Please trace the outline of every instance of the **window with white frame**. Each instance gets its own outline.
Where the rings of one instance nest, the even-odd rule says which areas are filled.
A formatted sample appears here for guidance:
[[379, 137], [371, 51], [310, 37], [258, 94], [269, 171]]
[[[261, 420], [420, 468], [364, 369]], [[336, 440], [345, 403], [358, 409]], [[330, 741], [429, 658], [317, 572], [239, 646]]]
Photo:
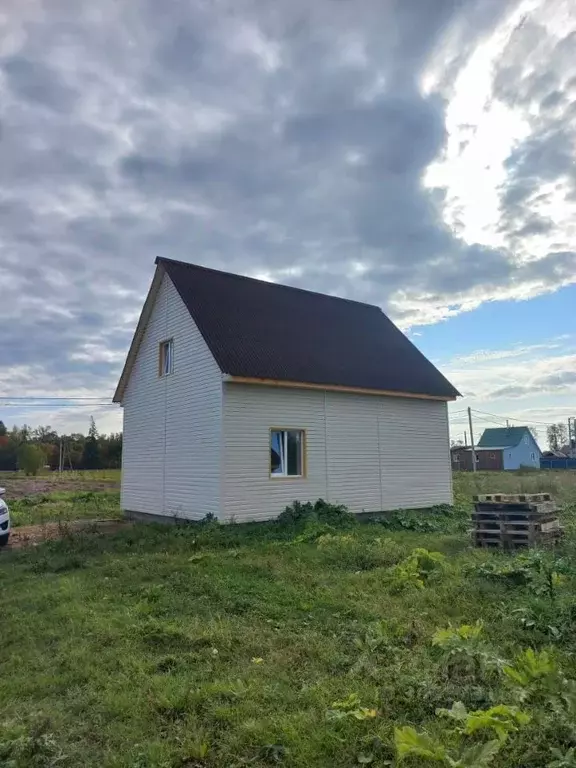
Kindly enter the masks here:
[[270, 477], [300, 477], [304, 476], [305, 458], [305, 435], [304, 430], [271, 428], [270, 433]]
[[169, 339], [161, 342], [159, 348], [159, 376], [166, 376], [172, 374], [174, 362], [173, 355], [173, 339]]
[[531, 460], [534, 461], [535, 461], [535, 454], [533, 451], [531, 454]]

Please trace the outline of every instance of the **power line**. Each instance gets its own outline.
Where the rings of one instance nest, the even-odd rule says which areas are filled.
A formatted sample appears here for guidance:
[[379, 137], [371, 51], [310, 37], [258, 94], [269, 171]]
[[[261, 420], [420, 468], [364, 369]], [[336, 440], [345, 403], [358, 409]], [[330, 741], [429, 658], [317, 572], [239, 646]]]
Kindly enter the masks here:
[[84, 396], [70, 396], [66, 397], [60, 396], [12, 396], [8, 395], [4, 396], [0, 395], [0, 400], [21, 401], [38, 401], [42, 400], [57, 401], [99, 401], [110, 400], [110, 397], [106, 396], [92, 396], [88, 397]]
[[507, 416], [500, 416], [487, 412], [481, 411], [477, 409], [473, 409], [473, 413], [479, 413], [494, 417], [494, 418], [506, 421], [506, 420], [515, 421], [522, 423], [529, 424], [534, 424], [544, 426], [549, 426], [555, 422], [528, 421], [527, 419], [519, 419], [515, 417]]
[[488, 419], [484, 417], [474, 414], [475, 421], [479, 421], [481, 422], [490, 424], [494, 424], [501, 428], [506, 428], [507, 424], [501, 421], [496, 421], [493, 419]]
[[52, 404], [53, 406], [59, 409], [66, 408], [100, 408], [104, 407], [109, 408], [117, 408], [119, 404], [110, 403], [109, 401], [105, 402], [77, 403], [55, 403], [45, 402], [41, 403], [17, 402], [3, 402], [0, 398], [0, 408], [8, 408], [10, 407], [23, 409], [38, 408], [50, 408]]

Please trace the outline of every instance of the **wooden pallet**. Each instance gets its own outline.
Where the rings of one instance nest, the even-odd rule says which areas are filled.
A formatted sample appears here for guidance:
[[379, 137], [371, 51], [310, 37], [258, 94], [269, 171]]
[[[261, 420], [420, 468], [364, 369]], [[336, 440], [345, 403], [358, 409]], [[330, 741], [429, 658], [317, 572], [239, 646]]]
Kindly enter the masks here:
[[563, 531], [558, 520], [556, 505], [549, 494], [493, 494], [475, 496], [475, 509], [471, 517], [474, 527], [471, 532], [474, 544], [481, 547], [496, 547], [510, 549], [555, 543]]
[[536, 493], [532, 494], [483, 494], [473, 496], [473, 502], [487, 502], [510, 503], [538, 503], [548, 501], [552, 501], [551, 495], [547, 493]]
[[477, 547], [488, 548], [513, 549], [536, 546], [548, 546], [556, 544], [563, 534], [563, 528], [561, 526], [551, 531], [543, 532], [539, 532], [534, 535], [523, 531], [480, 531], [476, 529], [471, 531], [473, 544]]
[[476, 502], [474, 505], [476, 512], [496, 513], [505, 514], [516, 514], [524, 516], [530, 515], [533, 516], [541, 516], [547, 514], [555, 514], [557, 511], [557, 507], [554, 501], [545, 501], [541, 502]]
[[475, 523], [479, 525], [490, 522], [507, 525], [511, 525], [538, 526], [558, 519], [557, 515], [555, 510], [539, 514], [514, 510], [493, 511], [491, 510], [478, 510], [472, 513], [471, 518]]

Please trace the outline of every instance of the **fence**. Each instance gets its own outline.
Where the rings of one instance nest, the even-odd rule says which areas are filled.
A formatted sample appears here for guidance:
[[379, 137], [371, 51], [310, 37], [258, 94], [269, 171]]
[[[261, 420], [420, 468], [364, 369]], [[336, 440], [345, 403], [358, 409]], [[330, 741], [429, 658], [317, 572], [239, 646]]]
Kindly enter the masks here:
[[561, 470], [576, 470], [576, 458], [543, 457], [540, 457], [540, 469]]

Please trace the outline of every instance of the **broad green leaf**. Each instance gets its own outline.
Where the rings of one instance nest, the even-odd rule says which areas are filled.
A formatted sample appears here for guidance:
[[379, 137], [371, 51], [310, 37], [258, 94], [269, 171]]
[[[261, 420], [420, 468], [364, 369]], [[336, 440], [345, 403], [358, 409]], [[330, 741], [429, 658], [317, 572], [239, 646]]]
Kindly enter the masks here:
[[477, 744], [464, 750], [461, 755], [457, 764], [463, 768], [484, 768], [490, 765], [493, 759], [500, 749], [501, 743], [497, 740], [493, 740], [481, 744]]
[[416, 731], [412, 726], [406, 726], [395, 729], [394, 740], [399, 762], [409, 756], [418, 756], [442, 762], [446, 759], [446, 750], [444, 746], [425, 733]]
[[337, 710], [349, 711], [358, 707], [360, 703], [360, 699], [357, 693], [352, 693], [345, 699], [340, 701], [336, 701], [332, 703], [332, 709]]
[[435, 713], [439, 716], [445, 716], [457, 721], [462, 722], [466, 721], [468, 714], [465, 705], [461, 702], [455, 702], [450, 710], [446, 709], [437, 709]]
[[452, 639], [453, 635], [453, 631], [452, 627], [447, 629], [437, 629], [434, 633], [432, 640], [432, 645], [435, 646], [443, 647]]
[[530, 715], [521, 711], [517, 708], [501, 704], [486, 710], [479, 710], [469, 713], [466, 718], [465, 732], [470, 736], [480, 730], [487, 729], [493, 730], [501, 742], [505, 741], [510, 732], [517, 731], [519, 727], [526, 725], [531, 719]]
[[377, 710], [363, 707], [351, 711], [350, 714], [353, 717], [358, 720], [363, 720], [375, 718], [377, 715]]
[[557, 670], [557, 666], [549, 653], [545, 650], [536, 653], [533, 649], [529, 648], [522, 652], [516, 659], [514, 665], [505, 667], [503, 671], [509, 679], [521, 686], [525, 687], [542, 678], [554, 674]]

